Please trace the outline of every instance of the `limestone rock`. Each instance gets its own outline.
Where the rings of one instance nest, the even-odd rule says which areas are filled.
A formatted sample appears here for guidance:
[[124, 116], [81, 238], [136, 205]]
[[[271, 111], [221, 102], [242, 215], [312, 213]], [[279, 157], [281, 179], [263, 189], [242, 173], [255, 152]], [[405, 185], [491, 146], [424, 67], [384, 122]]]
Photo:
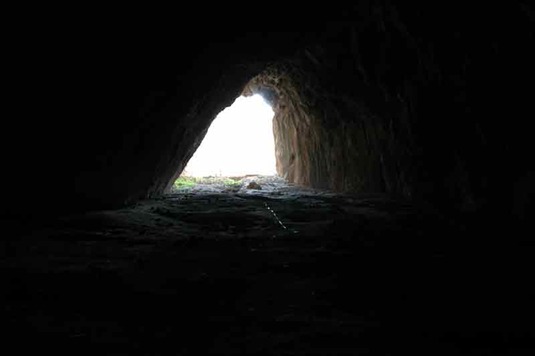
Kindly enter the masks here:
[[251, 181], [247, 186], [246, 188], [248, 189], [261, 190], [262, 188], [259, 184], [254, 181]]

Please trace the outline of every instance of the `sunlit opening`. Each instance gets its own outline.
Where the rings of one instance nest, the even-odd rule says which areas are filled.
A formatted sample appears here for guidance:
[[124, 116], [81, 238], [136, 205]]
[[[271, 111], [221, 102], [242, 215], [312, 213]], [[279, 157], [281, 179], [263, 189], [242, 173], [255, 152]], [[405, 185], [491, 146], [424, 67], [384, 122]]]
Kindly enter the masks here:
[[182, 175], [193, 177], [224, 176], [267, 175], [276, 175], [275, 153], [272, 120], [274, 113], [272, 109], [259, 94], [247, 97], [241, 96], [229, 107], [222, 111], [213, 121], [203, 141], [188, 163]]

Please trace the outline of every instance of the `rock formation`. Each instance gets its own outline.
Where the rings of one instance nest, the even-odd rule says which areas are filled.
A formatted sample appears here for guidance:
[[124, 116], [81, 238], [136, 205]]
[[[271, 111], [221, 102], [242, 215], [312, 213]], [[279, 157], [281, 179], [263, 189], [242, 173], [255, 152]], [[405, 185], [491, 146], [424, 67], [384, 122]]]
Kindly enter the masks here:
[[[247, 8], [235, 13], [237, 5], [215, 5], [210, 10], [195, 6], [170, 21], [144, 14], [137, 20], [119, 16], [78, 18], [74, 23], [36, 27], [42, 29], [20, 34], [15, 59], [19, 67], [11, 92], [16, 94], [14, 116], [5, 116], [3, 147], [5, 202], [1, 213], [14, 216], [35, 214], [34, 202], [39, 202], [46, 212], [65, 212], [118, 207], [142, 199], [164, 195], [197, 148], [215, 116], [241, 94], [260, 93], [273, 104], [277, 115], [274, 121], [278, 172], [291, 182], [312, 187], [359, 193], [380, 192], [416, 201], [456, 216], [468, 213], [495, 214], [516, 220], [528, 218], [534, 190], [529, 182], [534, 170], [533, 147], [529, 126], [533, 113], [530, 88], [534, 78], [534, 21], [532, 5], [519, 1], [478, 6], [446, 4], [413, 5], [399, 1], [360, 1], [352, 5], [311, 5], [306, 11], [278, 8], [274, 2], [258, 10]], [[201, 14], [193, 26], [183, 20], [209, 10], [220, 15], [215, 21]]]

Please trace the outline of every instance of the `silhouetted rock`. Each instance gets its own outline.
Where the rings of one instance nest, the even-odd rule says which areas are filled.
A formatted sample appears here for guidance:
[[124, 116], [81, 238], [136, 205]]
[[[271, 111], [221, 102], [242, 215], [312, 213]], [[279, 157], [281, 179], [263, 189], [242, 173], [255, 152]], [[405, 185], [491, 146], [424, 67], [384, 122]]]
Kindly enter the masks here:
[[262, 188], [257, 182], [253, 181], [251, 181], [247, 186], [246, 188], [248, 189], [261, 190]]

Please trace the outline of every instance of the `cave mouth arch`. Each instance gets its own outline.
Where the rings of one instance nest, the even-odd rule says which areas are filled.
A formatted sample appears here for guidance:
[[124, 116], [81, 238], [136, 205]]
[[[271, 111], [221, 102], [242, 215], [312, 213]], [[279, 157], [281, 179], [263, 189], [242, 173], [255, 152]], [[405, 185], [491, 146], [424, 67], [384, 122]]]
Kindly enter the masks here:
[[245, 96], [238, 96], [231, 105], [220, 112], [212, 122], [206, 134], [198, 148], [188, 162], [180, 177], [221, 177], [255, 175], [276, 175], [275, 146], [274, 142], [273, 123], [274, 112], [269, 102], [260, 94]]

